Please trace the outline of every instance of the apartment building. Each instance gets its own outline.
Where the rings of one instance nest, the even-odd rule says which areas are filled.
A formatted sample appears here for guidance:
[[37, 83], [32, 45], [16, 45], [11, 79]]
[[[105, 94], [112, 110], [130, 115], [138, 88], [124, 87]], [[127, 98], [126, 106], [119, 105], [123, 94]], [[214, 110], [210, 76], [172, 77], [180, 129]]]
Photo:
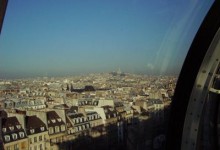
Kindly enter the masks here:
[[5, 118], [2, 118], [1, 121], [1, 136], [2, 148], [5, 150], [27, 150], [28, 148], [28, 139], [24, 129], [21, 124], [16, 117], [9, 117]]
[[50, 148], [50, 143], [48, 143], [49, 138], [48, 131], [45, 124], [41, 119], [36, 116], [26, 116], [25, 119], [27, 138], [28, 137], [29, 150], [49, 150]]

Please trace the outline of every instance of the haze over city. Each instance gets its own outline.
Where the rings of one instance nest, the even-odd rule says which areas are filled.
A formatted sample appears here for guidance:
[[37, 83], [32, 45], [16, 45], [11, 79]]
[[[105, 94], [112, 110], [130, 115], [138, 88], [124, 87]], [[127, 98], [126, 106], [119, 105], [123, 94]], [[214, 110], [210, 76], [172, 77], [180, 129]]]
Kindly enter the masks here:
[[[181, 0], [177, 2], [173, 0], [68, 0], [64, 1], [54, 0], [24, 0], [20, 1], [6, 0], [0, 0], [0, 150], [85, 150], [141, 150], [190, 149], [200, 148], [209, 149], [216, 149], [219, 143], [212, 136], [216, 130], [216, 118], [212, 114], [219, 114], [217, 109], [219, 89], [219, 59], [217, 54], [218, 36], [212, 37], [217, 30], [218, 19], [215, 10], [219, 10], [216, 1], [212, 6], [213, 0]], [[182, 70], [181, 69], [187, 54], [187, 59]], [[215, 126], [206, 126], [208, 122]]]
[[[108, 72], [120, 69], [125, 72], [151, 74], [178, 74], [180, 70], [188, 49], [208, 7], [212, 4], [209, 0], [203, 4], [198, 1], [182, 0], [177, 2], [173, 0], [169, 1], [160, 0], [156, 1], [134, 0], [114, 0], [110, 1], [104, 0], [83, 1], [79, 0], [69, 1], [60, 1], [56, 0], [50, 1], [43, 1], [25, 0], [23, 1], [9, 1], [0, 40], [0, 78], [34, 77], [35, 76], [56, 76], [77, 74], [95, 72]], [[193, 11], [201, 13], [192, 15]]]

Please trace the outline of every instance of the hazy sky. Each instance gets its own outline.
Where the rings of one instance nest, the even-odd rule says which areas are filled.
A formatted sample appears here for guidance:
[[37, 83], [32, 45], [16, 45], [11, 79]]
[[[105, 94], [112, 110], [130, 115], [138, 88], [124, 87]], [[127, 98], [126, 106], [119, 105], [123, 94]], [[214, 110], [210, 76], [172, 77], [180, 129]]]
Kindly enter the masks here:
[[24, 77], [35, 76], [51, 76], [114, 71], [120, 68], [123, 72], [154, 74], [178, 74], [180, 70], [188, 49], [199, 26], [212, 2], [208, 0], [109, 0], [10, 0], [8, 6], [0, 39], [0, 78]]

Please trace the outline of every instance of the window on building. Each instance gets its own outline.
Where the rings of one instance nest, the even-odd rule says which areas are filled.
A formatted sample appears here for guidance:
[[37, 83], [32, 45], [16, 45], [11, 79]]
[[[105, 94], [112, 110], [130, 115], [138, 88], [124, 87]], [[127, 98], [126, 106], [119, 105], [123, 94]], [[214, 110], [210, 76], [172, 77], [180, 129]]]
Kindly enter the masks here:
[[6, 142], [9, 142], [10, 140], [10, 136], [9, 135], [5, 135], [4, 137]]
[[9, 146], [5, 148], [7, 149], [5, 150], [11, 150], [11, 147]]
[[34, 129], [30, 129], [30, 133], [32, 134], [36, 131]]
[[34, 137], [34, 142], [37, 142], [37, 137]]
[[42, 136], [40, 134], [39, 139], [39, 141], [42, 141]]
[[59, 126], [55, 126], [55, 133], [61, 132], [60, 131], [60, 127]]
[[14, 130], [14, 126], [10, 126], [9, 128], [12, 132]]
[[114, 117], [116, 117], [116, 113], [114, 113]]
[[78, 127], [75, 127], [75, 131], [78, 132]]
[[21, 125], [16, 125], [17, 129], [21, 129]]
[[40, 144], [39, 147], [40, 150], [43, 150], [43, 144]]
[[65, 125], [61, 125], [61, 131], [65, 131]]
[[15, 144], [14, 146], [14, 150], [19, 150], [19, 148], [18, 144]]
[[24, 132], [19, 132], [19, 134], [20, 138], [24, 138]]
[[51, 127], [49, 129], [49, 134], [53, 134], [54, 133], [54, 129], [55, 128]]
[[80, 132], [82, 129], [82, 127], [80, 126], [78, 128]]
[[46, 129], [44, 127], [40, 127], [40, 130], [43, 131]]
[[30, 144], [32, 144], [32, 138], [30, 138], [29, 141]]
[[12, 135], [13, 140], [16, 140], [17, 139], [17, 135], [18, 134], [14, 133]]
[[6, 132], [6, 128], [4, 126], [2, 129], [2, 132]]

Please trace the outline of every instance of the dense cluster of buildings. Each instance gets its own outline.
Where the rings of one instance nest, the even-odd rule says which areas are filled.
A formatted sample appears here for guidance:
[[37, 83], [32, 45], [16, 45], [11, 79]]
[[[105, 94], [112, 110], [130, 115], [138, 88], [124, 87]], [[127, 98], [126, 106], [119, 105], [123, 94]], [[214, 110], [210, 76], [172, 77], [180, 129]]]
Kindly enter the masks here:
[[176, 81], [176, 77], [166, 76], [150, 76], [116, 73], [110, 73], [92, 74], [80, 76], [60, 78], [44, 78], [30, 79], [8, 80], [0, 80], [0, 139], [0, 149], [9, 150], [49, 150], [83, 148], [98, 149], [115, 149], [121, 146], [127, 149], [141, 149], [142, 146], [146, 147], [149, 146], [149, 149], [160, 147], [162, 141], [155, 140], [157, 137], [162, 135], [164, 131], [162, 127], [166, 121], [166, 109], [170, 104]]

